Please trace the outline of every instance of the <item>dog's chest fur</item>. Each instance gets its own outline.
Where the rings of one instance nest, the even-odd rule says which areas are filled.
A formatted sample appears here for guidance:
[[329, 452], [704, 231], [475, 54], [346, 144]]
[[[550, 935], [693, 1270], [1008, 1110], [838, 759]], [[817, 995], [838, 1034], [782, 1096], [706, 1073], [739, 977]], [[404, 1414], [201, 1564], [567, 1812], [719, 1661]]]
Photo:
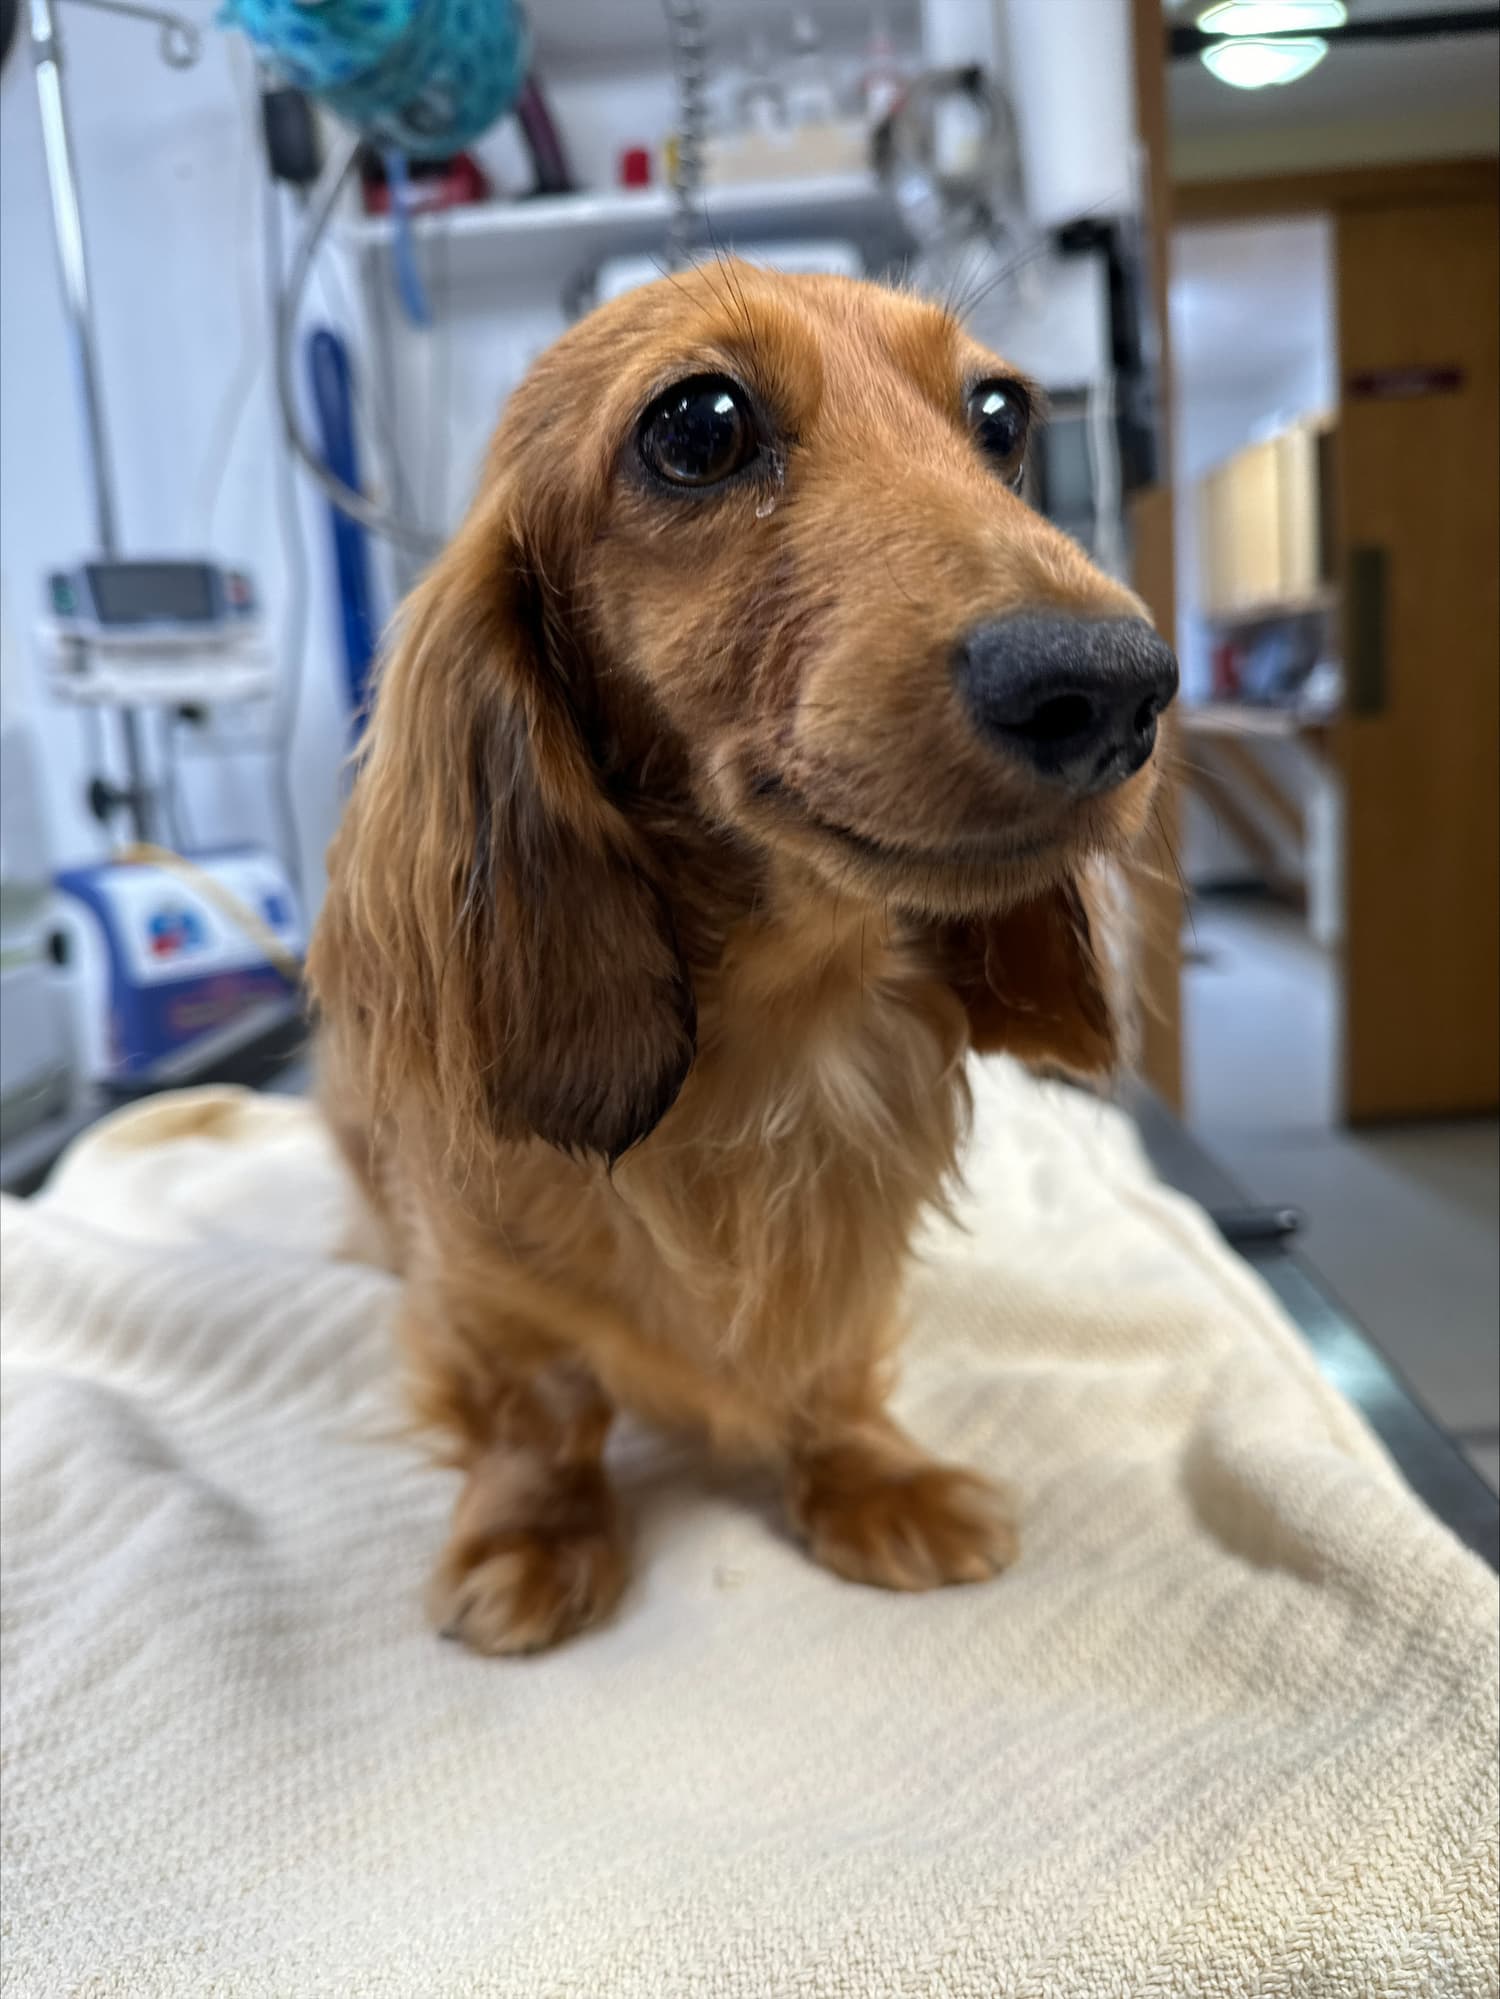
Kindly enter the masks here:
[[699, 986], [700, 1052], [679, 1100], [655, 1133], [617, 1168], [607, 1197], [620, 1298], [645, 1334], [696, 1354], [739, 1381], [777, 1395], [836, 1364], [843, 1346], [866, 1352], [891, 1309], [909, 1239], [922, 1205], [939, 1198], [953, 1166], [968, 1103], [961, 1062], [967, 1038], [961, 1007], [903, 943], [877, 937], [875, 921], [822, 910], [813, 917], [758, 917], [738, 926], [715, 973]]

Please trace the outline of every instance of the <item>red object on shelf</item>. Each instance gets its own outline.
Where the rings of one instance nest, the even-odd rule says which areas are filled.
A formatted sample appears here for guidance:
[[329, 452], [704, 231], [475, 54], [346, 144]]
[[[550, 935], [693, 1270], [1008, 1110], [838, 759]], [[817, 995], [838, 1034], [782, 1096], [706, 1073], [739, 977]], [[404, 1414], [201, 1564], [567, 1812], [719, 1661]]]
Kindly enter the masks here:
[[1233, 700], [1240, 692], [1239, 649], [1231, 640], [1222, 639], [1214, 645], [1212, 655], [1212, 689], [1215, 700]]
[[619, 184], [626, 188], [641, 188], [651, 185], [651, 155], [645, 147], [634, 147], [621, 152], [619, 164]]
[[[415, 212], [420, 213], [479, 203], [487, 199], [491, 192], [490, 184], [480, 164], [470, 154], [462, 153], [447, 161], [438, 163], [412, 162], [409, 168]], [[381, 216], [390, 212], [390, 188], [377, 162], [373, 162], [365, 177], [362, 190], [365, 213]]]

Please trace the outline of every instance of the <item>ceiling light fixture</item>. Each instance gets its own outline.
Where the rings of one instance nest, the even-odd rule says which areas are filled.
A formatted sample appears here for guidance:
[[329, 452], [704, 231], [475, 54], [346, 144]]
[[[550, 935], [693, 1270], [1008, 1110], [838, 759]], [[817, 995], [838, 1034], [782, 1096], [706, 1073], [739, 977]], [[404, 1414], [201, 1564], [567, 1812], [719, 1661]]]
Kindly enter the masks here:
[[1215, 43], [1201, 53], [1202, 63], [1219, 81], [1240, 89], [1256, 89], [1292, 83], [1307, 75], [1328, 54], [1328, 43], [1320, 38], [1261, 40], [1239, 37]]
[[1316, 34], [1320, 30], [1340, 28], [1347, 24], [1348, 10], [1344, 0], [1219, 0], [1197, 15], [1197, 27], [1206, 32], [1233, 37], [1296, 33]]

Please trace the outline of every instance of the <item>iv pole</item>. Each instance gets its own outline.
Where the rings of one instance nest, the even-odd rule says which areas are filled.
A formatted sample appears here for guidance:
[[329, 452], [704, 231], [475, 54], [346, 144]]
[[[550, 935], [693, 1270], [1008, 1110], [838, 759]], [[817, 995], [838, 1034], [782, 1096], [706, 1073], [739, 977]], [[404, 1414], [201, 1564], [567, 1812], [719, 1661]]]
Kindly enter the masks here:
[[[121, 552], [87, 273], [85, 247], [64, 90], [62, 49], [52, 0], [27, 0], [29, 33], [42, 128], [58, 265], [76, 381], [83, 413], [84, 449], [99, 554], [111, 560]], [[139, 716], [126, 705], [119, 710], [128, 776], [127, 785], [102, 793], [110, 806], [127, 810], [136, 842], [156, 840], [156, 800], [147, 775]], [[146, 6], [121, 4], [121, 0], [92, 0], [92, 4], [157, 22], [162, 27], [162, 54], [176, 68], [196, 61], [200, 40], [191, 25]]]

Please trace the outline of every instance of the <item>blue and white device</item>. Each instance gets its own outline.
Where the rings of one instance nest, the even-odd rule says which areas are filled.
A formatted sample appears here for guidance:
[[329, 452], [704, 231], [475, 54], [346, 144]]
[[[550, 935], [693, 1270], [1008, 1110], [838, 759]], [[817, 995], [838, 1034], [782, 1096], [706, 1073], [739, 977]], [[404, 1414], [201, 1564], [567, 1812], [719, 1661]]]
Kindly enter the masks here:
[[122, 708], [213, 706], [267, 699], [274, 693], [274, 664], [253, 582], [246, 572], [208, 560], [163, 558], [99, 558], [54, 571], [46, 579], [48, 614], [37, 632], [54, 695], [73, 703]]
[[239, 636], [259, 619], [256, 595], [249, 576], [207, 560], [143, 559], [92, 559], [49, 575], [48, 597], [57, 637], [90, 644], [126, 633], [155, 643]]
[[[188, 1080], [201, 1062], [301, 1010], [294, 970], [301, 962], [306, 939], [297, 898], [282, 864], [261, 848], [237, 847], [192, 855], [191, 866], [202, 878], [153, 864], [113, 861], [66, 870], [55, 878], [65, 897], [84, 1068], [98, 1081], [135, 1090]], [[265, 934], [269, 933], [287, 964], [272, 962]], [[235, 915], [243, 909], [256, 919], [255, 930]]]

